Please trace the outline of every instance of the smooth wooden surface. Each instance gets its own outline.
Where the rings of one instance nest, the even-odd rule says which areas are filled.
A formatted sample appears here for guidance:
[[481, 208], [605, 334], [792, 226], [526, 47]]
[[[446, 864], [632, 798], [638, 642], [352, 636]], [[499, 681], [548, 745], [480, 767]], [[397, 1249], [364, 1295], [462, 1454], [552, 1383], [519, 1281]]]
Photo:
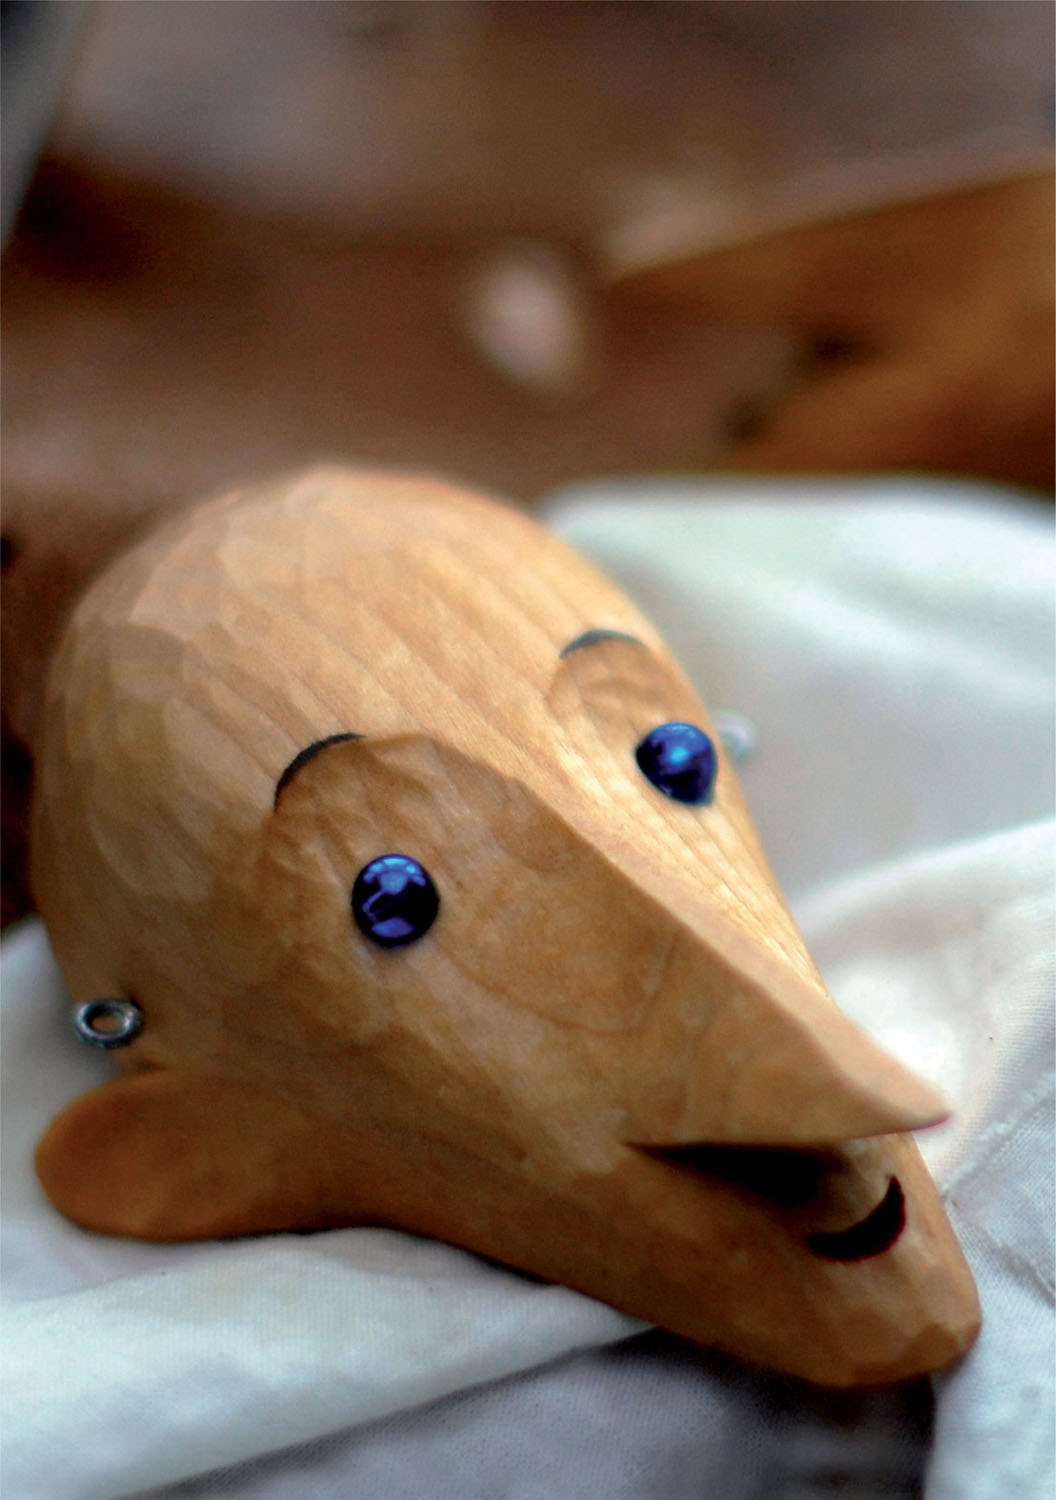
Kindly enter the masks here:
[[[36, 893], [74, 999], [130, 994], [145, 1011], [144, 1033], [121, 1056], [129, 1072], [66, 1109], [40, 1144], [39, 1174], [57, 1206], [86, 1228], [161, 1240], [374, 1222], [432, 1234], [589, 1293], [689, 1337], [825, 1384], [895, 1380], [945, 1365], [970, 1345], [979, 1322], [975, 1289], [908, 1131], [943, 1116], [934, 1092], [850, 1025], [828, 996], [772, 879], [730, 765], [722, 758], [713, 801], [697, 808], [667, 799], [642, 777], [632, 752], [649, 728], [675, 718], [710, 727], [707, 711], [650, 624], [593, 568], [520, 514], [426, 479], [327, 469], [212, 503], [171, 524], [109, 569], [78, 608], [52, 671], [39, 755], [33, 855]], [[352, 924], [348, 893], [366, 862], [394, 850], [420, 859], [440, 890], [440, 917], [422, 940], [395, 951], [371, 946]], [[806, 1241], [869, 1221], [895, 1177], [906, 1200], [906, 1227], [887, 1249], [857, 1261], [825, 1260]], [[275, 793], [286, 767], [312, 742], [354, 732], [315, 754]], [[591, 627], [632, 634], [567, 653], [562, 648]]]

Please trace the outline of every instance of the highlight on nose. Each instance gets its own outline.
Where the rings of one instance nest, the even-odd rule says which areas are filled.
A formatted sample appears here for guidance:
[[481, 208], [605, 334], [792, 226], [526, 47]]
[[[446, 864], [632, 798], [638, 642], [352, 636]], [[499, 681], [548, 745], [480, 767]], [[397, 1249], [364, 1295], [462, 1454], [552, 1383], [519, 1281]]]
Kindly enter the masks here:
[[670, 721], [656, 727], [645, 736], [636, 747], [635, 758], [644, 775], [659, 791], [676, 800], [697, 806], [710, 800], [713, 791], [717, 765], [715, 747], [710, 737], [699, 727], [683, 721]]
[[[706, 1142], [730, 1146], [815, 1149], [872, 1137], [905, 1133], [937, 1124], [948, 1117], [948, 1105], [934, 1087], [850, 1021], [825, 994], [787, 973], [766, 977], [760, 969], [754, 984], [745, 976], [732, 994], [741, 1003], [716, 1008], [711, 1025], [697, 1035], [682, 1026], [682, 1042], [671, 1044], [668, 1037], [682, 1024], [683, 1013], [678, 1004], [657, 1011], [655, 1049], [663, 1051], [668, 1090], [641, 1089], [629, 1078], [621, 1103], [625, 1111], [624, 1139], [632, 1145], [669, 1147]], [[708, 951], [702, 947], [699, 968], [689, 963], [677, 995], [689, 1010], [697, 993], [708, 994]]]

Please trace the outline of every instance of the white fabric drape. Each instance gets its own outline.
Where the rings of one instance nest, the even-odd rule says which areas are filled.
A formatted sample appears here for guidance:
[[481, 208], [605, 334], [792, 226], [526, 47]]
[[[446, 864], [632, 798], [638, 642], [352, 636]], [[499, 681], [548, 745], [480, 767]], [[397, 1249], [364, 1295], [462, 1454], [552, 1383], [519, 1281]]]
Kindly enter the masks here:
[[551, 523], [610, 572], [655, 618], [712, 707], [746, 713], [758, 729], [758, 750], [741, 775], [771, 856], [834, 995], [852, 1015], [948, 1094], [955, 1118], [920, 1139], [979, 1280], [986, 1322], [978, 1347], [948, 1376], [928, 1382], [878, 1394], [829, 1395], [688, 1347], [563, 1289], [537, 1286], [450, 1248], [376, 1229], [181, 1247], [147, 1247], [88, 1235], [65, 1223], [43, 1199], [29, 1164], [33, 1142], [59, 1106], [107, 1074], [110, 1063], [78, 1047], [66, 1024], [64, 996], [38, 924], [28, 923], [5, 940], [3, 1006], [4, 1500], [101, 1500], [134, 1494], [250, 1500], [597, 1500], [731, 1500], [916, 1495], [923, 1474], [926, 1500], [1049, 1500], [1053, 1492], [1052, 534], [1049, 521], [1023, 501], [977, 487], [900, 482], [757, 485], [658, 481], [579, 488], [551, 504]]

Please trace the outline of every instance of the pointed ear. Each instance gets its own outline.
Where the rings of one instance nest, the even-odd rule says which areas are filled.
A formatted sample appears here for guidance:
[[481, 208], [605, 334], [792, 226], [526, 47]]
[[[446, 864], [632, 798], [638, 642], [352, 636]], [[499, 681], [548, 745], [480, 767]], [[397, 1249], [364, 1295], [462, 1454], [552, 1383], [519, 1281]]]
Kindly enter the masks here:
[[37, 1148], [36, 1165], [43, 1187], [57, 1209], [83, 1227], [104, 1233], [158, 1241], [217, 1238], [363, 1222], [353, 1203], [343, 1204], [341, 1158], [323, 1123], [242, 1082], [180, 1071], [152, 1070], [111, 1081], [71, 1104], [54, 1120]]

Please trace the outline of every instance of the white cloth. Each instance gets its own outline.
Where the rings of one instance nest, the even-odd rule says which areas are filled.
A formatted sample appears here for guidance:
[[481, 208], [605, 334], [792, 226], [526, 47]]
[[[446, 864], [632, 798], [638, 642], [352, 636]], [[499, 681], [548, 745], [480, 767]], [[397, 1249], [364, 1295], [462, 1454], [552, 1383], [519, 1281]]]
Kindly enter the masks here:
[[902, 482], [757, 485], [655, 481], [579, 489], [550, 508], [556, 528], [598, 561], [652, 614], [712, 706], [745, 712], [758, 728], [758, 751], [741, 775], [775, 866], [836, 998], [863, 1024], [943, 1088], [957, 1110], [952, 1123], [920, 1139], [979, 1280], [986, 1321], [978, 1347], [934, 1388], [922, 1381], [885, 1394], [826, 1394], [697, 1350], [562, 1289], [538, 1286], [449, 1248], [375, 1229], [182, 1247], [148, 1247], [88, 1235], [65, 1223], [44, 1200], [29, 1165], [32, 1144], [56, 1109], [110, 1071], [68, 1034], [64, 998], [38, 925], [26, 924], [3, 944], [4, 1500], [96, 1500], [133, 1494], [250, 1500], [685, 1500], [821, 1500], [919, 1495], [939, 1500], [1050, 1500], [1053, 1492], [1052, 539], [1049, 521], [1014, 497], [973, 487]]

